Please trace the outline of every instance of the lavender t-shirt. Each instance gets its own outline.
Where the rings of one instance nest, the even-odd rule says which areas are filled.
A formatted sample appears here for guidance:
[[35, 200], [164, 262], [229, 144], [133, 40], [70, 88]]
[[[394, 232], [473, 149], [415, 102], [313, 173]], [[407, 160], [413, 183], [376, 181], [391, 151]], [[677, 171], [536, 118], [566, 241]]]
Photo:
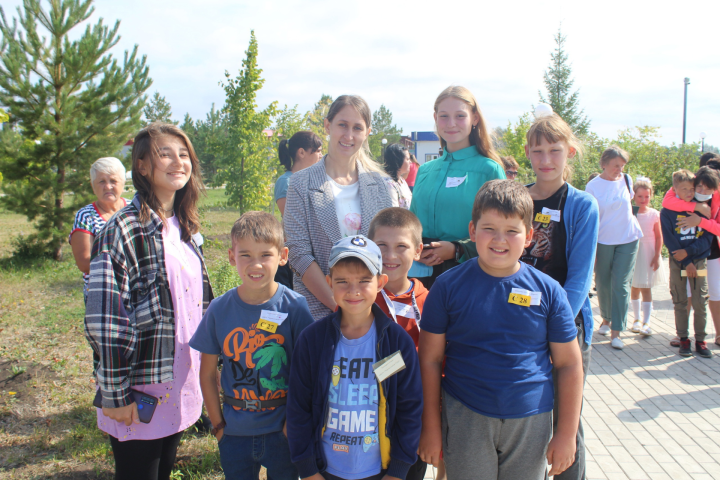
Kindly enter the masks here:
[[134, 440], [151, 440], [166, 437], [184, 430], [195, 423], [200, 416], [203, 402], [199, 381], [200, 353], [190, 348], [189, 343], [202, 318], [203, 290], [203, 281], [201, 261], [190, 244], [182, 241], [180, 228], [176, 217], [171, 217], [167, 222], [162, 233], [168, 281], [174, 308], [176, 327], [175, 335], [174, 380], [170, 382], [146, 385], [139, 385], [132, 388], [154, 396], [160, 399], [151, 422], [147, 424], [141, 423], [128, 426], [105, 417], [100, 408], [98, 411], [98, 428], [121, 441]]

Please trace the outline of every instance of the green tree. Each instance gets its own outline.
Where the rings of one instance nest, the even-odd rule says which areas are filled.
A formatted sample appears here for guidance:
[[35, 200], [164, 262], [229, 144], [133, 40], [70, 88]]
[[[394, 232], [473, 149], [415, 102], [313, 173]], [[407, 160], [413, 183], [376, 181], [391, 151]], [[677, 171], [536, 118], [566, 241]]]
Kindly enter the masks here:
[[226, 81], [223, 85], [226, 95], [226, 101], [222, 111], [226, 134], [222, 142], [214, 148], [218, 170], [215, 180], [216, 185], [225, 183], [228, 204], [237, 207], [241, 213], [249, 210], [265, 208], [270, 202], [272, 181], [276, 172], [277, 163], [274, 159], [271, 140], [263, 130], [270, 128], [273, 118], [277, 113], [276, 101], [263, 110], [258, 111], [256, 97], [264, 82], [260, 75], [262, 71], [257, 64], [258, 47], [254, 32], [252, 30], [250, 42], [242, 68], [236, 78], [231, 78], [229, 72], [225, 73]]
[[513, 156], [521, 168], [519, 172], [520, 180], [524, 182], [531, 181], [534, 176], [531, 165], [525, 154], [524, 146], [526, 143], [526, 134], [532, 124], [531, 114], [526, 113], [519, 117], [516, 123], [508, 122], [507, 128], [501, 130], [502, 136], [497, 139], [498, 148], [498, 153], [502, 156]]
[[217, 174], [216, 155], [216, 151], [226, 135], [222, 112], [215, 109], [215, 104], [213, 103], [210, 111], [206, 116], [206, 120], [194, 122], [190, 116], [186, 114], [184, 122], [181, 128], [188, 134], [199, 160], [205, 182], [211, 185], [215, 185], [215, 175]]
[[171, 117], [172, 115], [171, 105], [166, 101], [165, 97], [161, 96], [158, 92], [155, 92], [152, 98], [143, 110], [144, 117], [143, 126], [146, 126], [151, 123], [157, 121], [177, 125], [178, 121], [173, 121]]
[[332, 97], [322, 93], [320, 100], [314, 105], [312, 110], [306, 114], [306, 124], [309, 130], [310, 130], [317, 134], [322, 139], [323, 145], [323, 152], [327, 153], [327, 147], [328, 147], [324, 125], [324, 120], [328, 114], [329, 108], [333, 101]]
[[288, 139], [298, 131], [308, 130], [308, 123], [307, 119], [310, 113], [310, 111], [304, 115], [298, 112], [298, 104], [291, 108], [286, 105], [278, 114], [275, 120], [275, 134], [278, 138], [280, 137]]
[[584, 114], [584, 110], [579, 108], [579, 91], [570, 92], [575, 80], [571, 78], [572, 70], [564, 46], [566, 38], [559, 29], [557, 34], [554, 38], [557, 47], [551, 55], [551, 60], [549, 68], [544, 75], [544, 82], [548, 97], [543, 96], [542, 92], [538, 92], [541, 102], [549, 104], [556, 113], [567, 122], [576, 135], [583, 135], [589, 132], [590, 122]]
[[372, 120], [372, 134], [369, 140], [370, 149], [373, 156], [380, 161], [382, 161], [382, 153], [383, 149], [382, 142], [383, 137], [387, 140], [387, 145], [400, 142], [402, 133], [402, 129], [393, 124], [393, 117], [392, 112], [383, 105], [381, 105], [378, 110], [373, 113]]
[[[9, 116], [8, 115], [5, 111], [4, 109], [0, 108], [0, 124], [7, 122], [9, 120]], [[2, 181], [3, 177], [1, 171], [0, 174], [0, 184]]]
[[2, 142], [0, 146], [0, 170], [4, 176], [4, 190], [7, 195], [0, 200], [7, 209], [22, 214], [35, 223], [36, 232], [18, 243], [25, 254], [51, 254], [54, 259], [61, 259], [61, 246], [66, 241], [75, 211], [90, 200], [91, 188], [88, 175], [90, 165], [99, 157], [115, 154], [137, 129], [146, 98], [143, 94], [151, 84], [145, 57], [138, 58], [137, 46], [119, 62], [108, 51], [118, 43], [119, 20], [111, 29], [100, 20], [77, 34], [73, 29], [87, 21], [94, 11], [91, 0], [50, 0], [46, 10], [39, 0], [24, 0], [23, 7], [18, 9], [19, 20], [8, 22], [0, 6], [0, 104], [7, 107], [22, 141]]

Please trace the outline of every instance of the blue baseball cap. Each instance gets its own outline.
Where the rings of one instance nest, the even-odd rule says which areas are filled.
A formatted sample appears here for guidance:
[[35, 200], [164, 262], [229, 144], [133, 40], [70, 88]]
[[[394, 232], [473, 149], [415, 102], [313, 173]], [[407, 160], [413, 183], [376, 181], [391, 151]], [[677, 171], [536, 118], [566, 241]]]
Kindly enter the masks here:
[[356, 236], [345, 237], [334, 244], [330, 252], [329, 265], [331, 269], [340, 260], [345, 258], [354, 257], [360, 259], [368, 268], [373, 275], [376, 275], [382, 271], [382, 255], [380, 249], [373, 241], [362, 235], [354, 235]]

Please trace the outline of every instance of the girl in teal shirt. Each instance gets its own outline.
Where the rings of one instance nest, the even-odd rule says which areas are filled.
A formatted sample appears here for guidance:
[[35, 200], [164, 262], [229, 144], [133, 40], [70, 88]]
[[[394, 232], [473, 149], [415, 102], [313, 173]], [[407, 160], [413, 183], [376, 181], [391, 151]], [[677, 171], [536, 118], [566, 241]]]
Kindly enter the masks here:
[[464, 250], [460, 241], [469, 239], [468, 226], [476, 193], [489, 180], [506, 178], [501, 160], [494, 148], [484, 119], [473, 94], [466, 87], [452, 86], [445, 89], [436, 99], [434, 107], [434, 118], [444, 151], [442, 156], [421, 166], [418, 171], [410, 210], [419, 218], [423, 227], [424, 243], [430, 243], [430, 247], [424, 250], [420, 261], [433, 268], [432, 276], [420, 279], [429, 287], [437, 276], [463, 260]]

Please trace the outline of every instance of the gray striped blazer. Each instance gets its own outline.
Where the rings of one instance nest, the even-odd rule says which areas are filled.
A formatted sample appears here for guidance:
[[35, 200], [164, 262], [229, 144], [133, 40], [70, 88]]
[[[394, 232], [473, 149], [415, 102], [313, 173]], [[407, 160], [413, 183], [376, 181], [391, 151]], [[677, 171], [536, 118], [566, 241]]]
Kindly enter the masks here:
[[[294, 273], [294, 290], [306, 297], [312, 315], [317, 320], [332, 312], [302, 284], [302, 277], [313, 261], [317, 263], [326, 275], [329, 271], [328, 266], [330, 250], [333, 244], [342, 238], [335, 208], [334, 197], [325, 171], [325, 157], [319, 163], [293, 174], [290, 178], [283, 220], [286, 238], [286, 245], [289, 249], [289, 262]], [[358, 161], [359, 181], [359, 192], [361, 200], [361, 233], [367, 236], [370, 223], [375, 214], [381, 210], [392, 206], [388, 190], [382, 176], [378, 173], [365, 171]]]

